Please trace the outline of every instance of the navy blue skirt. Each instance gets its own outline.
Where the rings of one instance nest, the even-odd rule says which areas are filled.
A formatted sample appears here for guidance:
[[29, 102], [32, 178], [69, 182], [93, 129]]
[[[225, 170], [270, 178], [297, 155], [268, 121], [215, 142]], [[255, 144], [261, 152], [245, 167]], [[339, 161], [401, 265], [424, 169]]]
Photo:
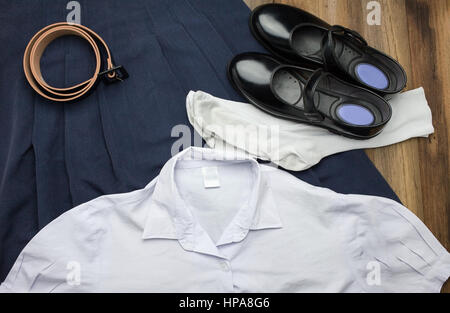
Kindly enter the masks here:
[[[0, 224], [0, 282], [4, 279], [22, 249], [36, 233], [66, 210], [104, 194], [128, 192], [143, 187], [157, 175], [162, 166], [171, 156], [172, 145], [179, 138], [171, 133], [175, 125], [189, 125], [185, 108], [185, 99], [189, 90], [201, 90], [222, 98], [243, 101], [226, 79], [226, 63], [236, 54], [247, 51], [263, 51], [248, 30], [249, 10], [241, 0], [114, 0], [78, 1], [81, 5], [81, 23], [95, 31], [107, 42], [117, 62], [124, 65], [131, 77], [122, 83], [107, 86], [101, 83], [91, 95], [75, 103], [54, 103], [37, 96], [26, 81], [22, 67], [23, 53], [28, 42], [39, 29], [52, 23], [66, 21], [68, 0], [14, 0], [0, 0], [0, 39], [5, 46], [0, 49]], [[311, 170], [292, 174], [312, 184], [330, 188], [338, 192], [377, 195], [399, 200], [362, 150], [330, 156]], [[52, 85], [61, 87], [80, 82], [91, 76], [95, 61], [89, 46], [80, 39], [68, 37], [57, 40], [48, 47], [41, 62], [45, 79]]]

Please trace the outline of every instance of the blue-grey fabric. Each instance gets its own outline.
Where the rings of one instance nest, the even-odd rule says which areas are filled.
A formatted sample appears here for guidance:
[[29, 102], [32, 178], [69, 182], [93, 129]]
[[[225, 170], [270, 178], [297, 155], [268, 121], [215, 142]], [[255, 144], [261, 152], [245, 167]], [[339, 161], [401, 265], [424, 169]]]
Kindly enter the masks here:
[[[236, 54], [247, 51], [264, 51], [251, 35], [247, 24], [249, 10], [241, 0], [81, 0], [81, 23], [98, 33], [109, 45], [117, 62], [124, 65], [131, 77], [122, 83], [107, 86], [101, 83], [91, 95], [74, 103], [55, 103], [39, 97], [26, 82], [22, 67], [22, 56], [28, 42], [38, 30], [51, 23], [66, 21], [68, 0], [0, 0], [0, 39], [4, 46], [0, 50], [0, 186], [0, 282], [4, 279], [21, 250], [36, 233], [66, 210], [104, 194], [128, 192], [143, 187], [156, 176], [163, 165], [171, 156], [172, 145], [178, 138], [170, 136], [174, 125], [189, 125], [185, 108], [185, 98], [189, 90], [202, 90], [222, 98], [244, 102], [227, 81], [226, 64]], [[362, 150], [331, 156], [312, 169], [294, 175], [312, 184], [330, 188], [338, 192], [377, 195], [399, 200]], [[48, 47], [41, 62], [45, 79], [53, 86], [67, 86], [90, 77], [95, 61], [88, 45], [79, 38], [60, 38]]]

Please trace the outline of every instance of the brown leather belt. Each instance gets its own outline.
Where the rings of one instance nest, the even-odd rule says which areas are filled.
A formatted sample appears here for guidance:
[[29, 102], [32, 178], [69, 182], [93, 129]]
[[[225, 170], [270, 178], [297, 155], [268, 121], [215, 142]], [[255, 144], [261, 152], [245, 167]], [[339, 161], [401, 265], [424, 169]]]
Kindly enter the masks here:
[[[45, 27], [33, 36], [26, 48], [23, 61], [23, 65], [26, 78], [31, 86], [39, 95], [50, 100], [61, 102], [65, 102], [75, 100], [84, 96], [95, 87], [100, 77], [104, 78], [107, 84], [123, 80], [129, 76], [123, 66], [114, 66], [113, 59], [110, 51], [104, 40], [98, 34], [86, 27], [81, 25], [62, 22], [53, 24]], [[89, 79], [81, 83], [71, 87], [63, 88], [52, 87], [46, 83], [42, 75], [40, 65], [40, 60], [45, 49], [52, 41], [60, 37], [71, 35], [78, 36], [88, 41], [95, 54], [96, 64], [94, 75]], [[106, 54], [106, 62], [102, 67], [102, 55]], [[103, 48], [103, 54], [97, 43], [100, 43]], [[105, 69], [101, 73], [101, 68]]]

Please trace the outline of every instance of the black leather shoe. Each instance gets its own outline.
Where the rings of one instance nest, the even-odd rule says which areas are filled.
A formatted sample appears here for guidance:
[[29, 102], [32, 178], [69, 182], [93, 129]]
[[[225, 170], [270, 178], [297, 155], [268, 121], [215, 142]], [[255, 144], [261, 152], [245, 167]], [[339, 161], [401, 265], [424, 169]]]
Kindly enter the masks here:
[[287, 63], [299, 65], [310, 64], [317, 67], [321, 67], [345, 79], [349, 79], [353, 82], [382, 95], [394, 94], [405, 88], [407, 80], [405, 71], [397, 61], [383, 53], [369, 46], [362, 36], [353, 30], [340, 26], [331, 26], [322, 20], [301, 9], [281, 4], [268, 4], [257, 7], [252, 13], [249, 22], [252, 33], [261, 44], [275, 56]]
[[228, 66], [228, 72], [229, 78], [235, 88], [247, 98], [249, 102], [268, 113], [281, 118], [288, 119], [325, 128], [335, 133], [348, 137], [358, 139], [367, 139], [378, 135], [389, 120], [392, 114], [390, 105], [380, 96], [370, 91], [346, 82], [320, 69], [315, 70], [281, 63], [272, 56], [258, 53], [245, 53], [235, 56]]

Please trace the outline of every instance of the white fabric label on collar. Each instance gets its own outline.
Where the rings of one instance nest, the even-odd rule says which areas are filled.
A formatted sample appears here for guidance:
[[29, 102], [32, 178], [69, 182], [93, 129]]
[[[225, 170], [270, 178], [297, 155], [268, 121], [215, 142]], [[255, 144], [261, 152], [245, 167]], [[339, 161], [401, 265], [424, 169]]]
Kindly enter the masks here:
[[204, 186], [206, 189], [215, 188], [220, 188], [220, 182], [219, 178], [218, 169], [217, 167], [203, 167], [202, 170], [203, 178], [204, 182]]

